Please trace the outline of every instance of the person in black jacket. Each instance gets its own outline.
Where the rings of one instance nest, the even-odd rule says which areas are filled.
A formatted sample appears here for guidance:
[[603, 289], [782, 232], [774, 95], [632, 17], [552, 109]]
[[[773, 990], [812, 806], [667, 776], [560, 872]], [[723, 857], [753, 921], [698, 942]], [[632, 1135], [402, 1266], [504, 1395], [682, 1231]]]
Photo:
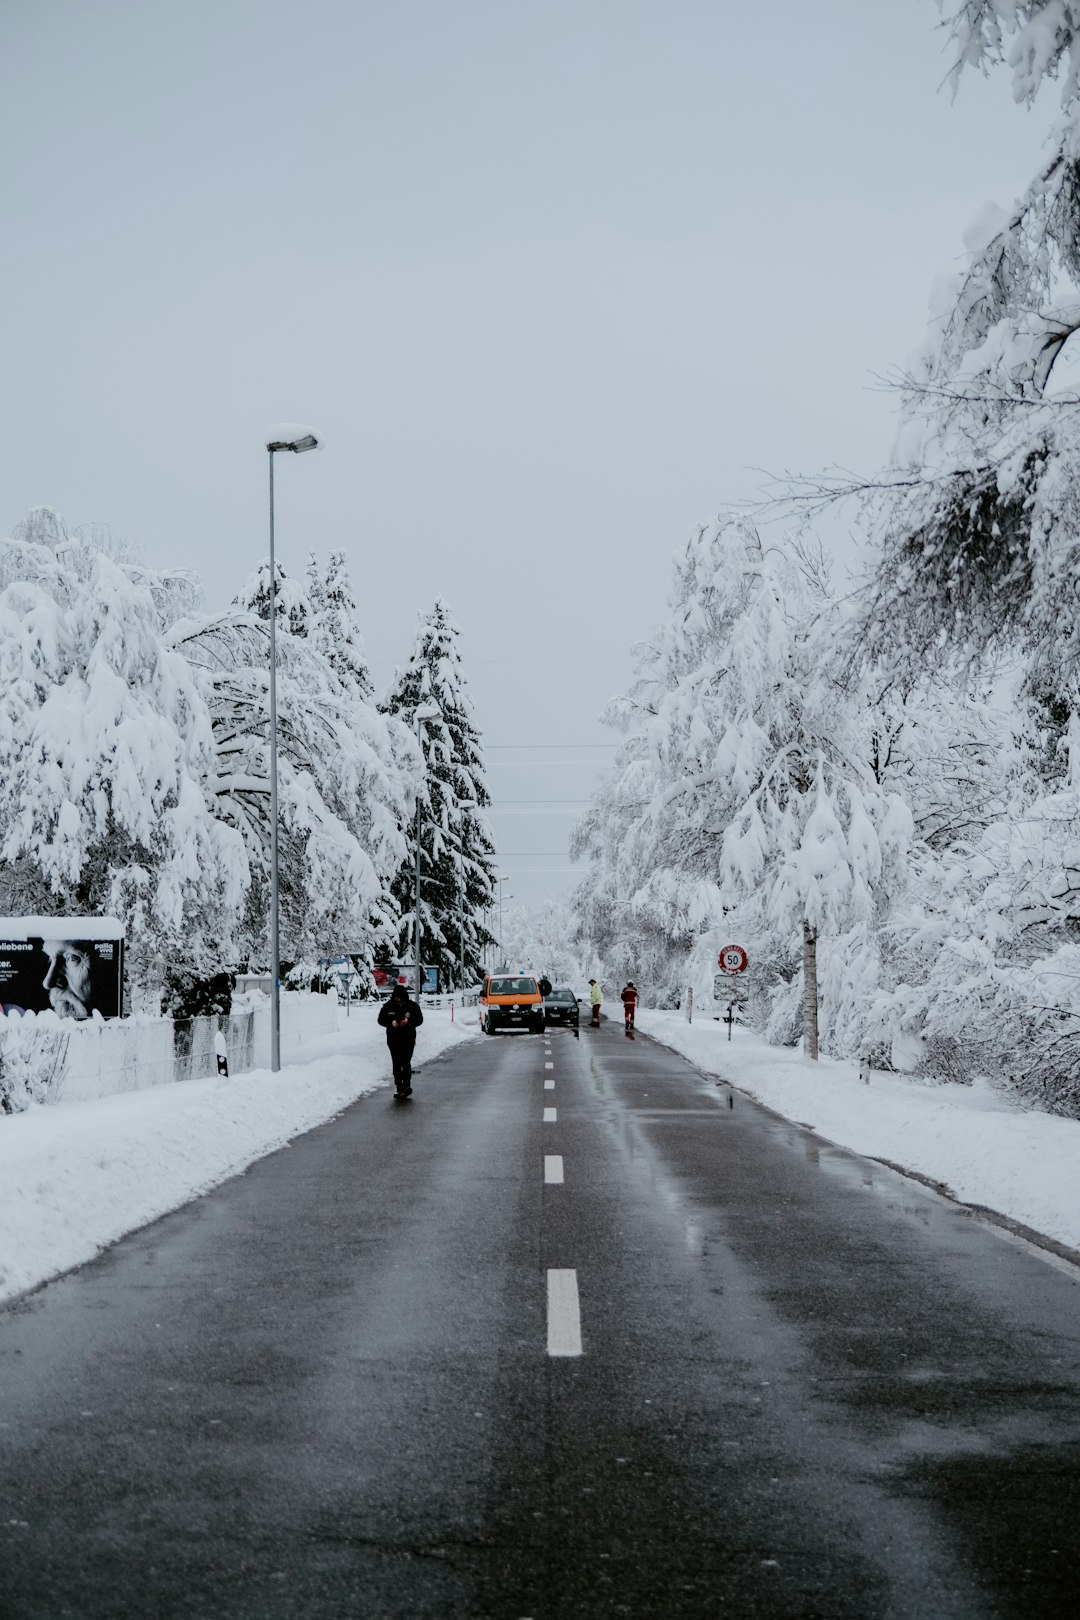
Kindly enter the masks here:
[[397, 1097], [411, 1095], [412, 1059], [416, 1037], [416, 1030], [423, 1022], [423, 1013], [418, 1003], [410, 999], [404, 985], [397, 984], [378, 1014], [378, 1023], [386, 1029], [386, 1037], [391, 1057]]

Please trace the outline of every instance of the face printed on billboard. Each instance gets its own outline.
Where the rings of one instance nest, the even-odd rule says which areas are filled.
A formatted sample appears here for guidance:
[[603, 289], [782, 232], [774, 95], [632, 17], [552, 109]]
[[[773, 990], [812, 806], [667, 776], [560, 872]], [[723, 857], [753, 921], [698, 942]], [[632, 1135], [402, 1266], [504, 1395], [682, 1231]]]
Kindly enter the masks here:
[[59, 935], [0, 940], [0, 1007], [5, 1015], [50, 1011], [61, 1017], [84, 1022], [96, 1013], [107, 1019], [121, 1015], [123, 940], [114, 938], [92, 940]]
[[91, 968], [91, 955], [88, 947], [72, 940], [48, 940], [42, 942], [42, 947], [48, 958], [48, 968], [43, 982], [52, 1010], [62, 1017], [71, 1017], [82, 1020], [89, 1017], [94, 1003]]

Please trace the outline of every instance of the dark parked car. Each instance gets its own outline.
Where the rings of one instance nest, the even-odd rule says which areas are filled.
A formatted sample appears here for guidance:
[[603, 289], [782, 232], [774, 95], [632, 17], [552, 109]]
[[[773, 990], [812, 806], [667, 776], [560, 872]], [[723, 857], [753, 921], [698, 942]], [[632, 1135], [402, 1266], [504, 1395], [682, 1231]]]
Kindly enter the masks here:
[[554, 987], [544, 999], [545, 1024], [550, 1025], [559, 1024], [577, 1028], [579, 1021], [579, 1006], [578, 1001], [572, 990], [567, 987]]

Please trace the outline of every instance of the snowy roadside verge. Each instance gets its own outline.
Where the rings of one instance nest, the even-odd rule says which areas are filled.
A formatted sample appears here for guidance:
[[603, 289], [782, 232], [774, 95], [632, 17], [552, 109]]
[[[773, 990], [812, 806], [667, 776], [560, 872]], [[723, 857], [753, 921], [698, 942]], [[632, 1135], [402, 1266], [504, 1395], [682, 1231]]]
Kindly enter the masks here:
[[874, 1070], [869, 1086], [859, 1080], [856, 1063], [826, 1059], [814, 1064], [798, 1051], [773, 1047], [737, 1027], [729, 1044], [725, 1026], [710, 1019], [688, 1024], [682, 1014], [638, 1009], [638, 1028], [687, 1058], [702, 1071], [721, 1078], [788, 1119], [809, 1126], [836, 1145], [891, 1164], [944, 1186], [955, 1199], [989, 1209], [1080, 1252], [1080, 1122], [1037, 1112], [988, 1085], [932, 1084]]
[[[359, 1097], [390, 1085], [390, 1068], [383, 1030], [377, 1026], [375, 1007], [354, 1010], [339, 1032], [308, 1042], [303, 1061], [292, 1061], [276, 1075], [264, 1068], [235, 1076], [174, 1083], [86, 1102], [33, 1107], [18, 1115], [0, 1118], [0, 1303], [88, 1260], [122, 1236], [199, 1196], [300, 1134], [323, 1123]], [[474, 1010], [452, 1023], [449, 1010], [428, 1011], [416, 1045], [419, 1068], [448, 1048], [477, 1034]]]

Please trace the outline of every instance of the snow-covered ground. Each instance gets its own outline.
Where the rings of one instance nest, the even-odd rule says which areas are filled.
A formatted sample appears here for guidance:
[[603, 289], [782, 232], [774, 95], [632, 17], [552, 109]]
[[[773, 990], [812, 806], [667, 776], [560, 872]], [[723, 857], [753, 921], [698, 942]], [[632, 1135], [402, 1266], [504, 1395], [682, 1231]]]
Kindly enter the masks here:
[[[93, 1257], [110, 1242], [198, 1196], [305, 1131], [329, 1119], [356, 1098], [392, 1083], [388, 1051], [373, 1007], [354, 1010], [337, 1033], [306, 1042], [303, 1061], [292, 1061], [276, 1075], [264, 1068], [233, 1077], [189, 1081], [87, 1101], [32, 1108], [0, 1120], [0, 1302]], [[449, 1009], [430, 1009], [418, 1034], [416, 1064], [420, 1069], [449, 1046], [477, 1034], [474, 1008], [452, 1022]]]
[[722, 1077], [786, 1118], [808, 1125], [829, 1141], [943, 1184], [956, 1199], [988, 1208], [1080, 1251], [1080, 1122], [1039, 1113], [984, 1082], [969, 1086], [930, 1083], [873, 1070], [869, 1085], [860, 1082], [856, 1063], [823, 1059], [815, 1063], [790, 1049], [772, 1047], [737, 1026], [729, 1044], [725, 1025], [704, 1017], [688, 1024], [681, 1013], [641, 1010], [636, 1014], [639, 1028], [689, 1059], [705, 1073]]

